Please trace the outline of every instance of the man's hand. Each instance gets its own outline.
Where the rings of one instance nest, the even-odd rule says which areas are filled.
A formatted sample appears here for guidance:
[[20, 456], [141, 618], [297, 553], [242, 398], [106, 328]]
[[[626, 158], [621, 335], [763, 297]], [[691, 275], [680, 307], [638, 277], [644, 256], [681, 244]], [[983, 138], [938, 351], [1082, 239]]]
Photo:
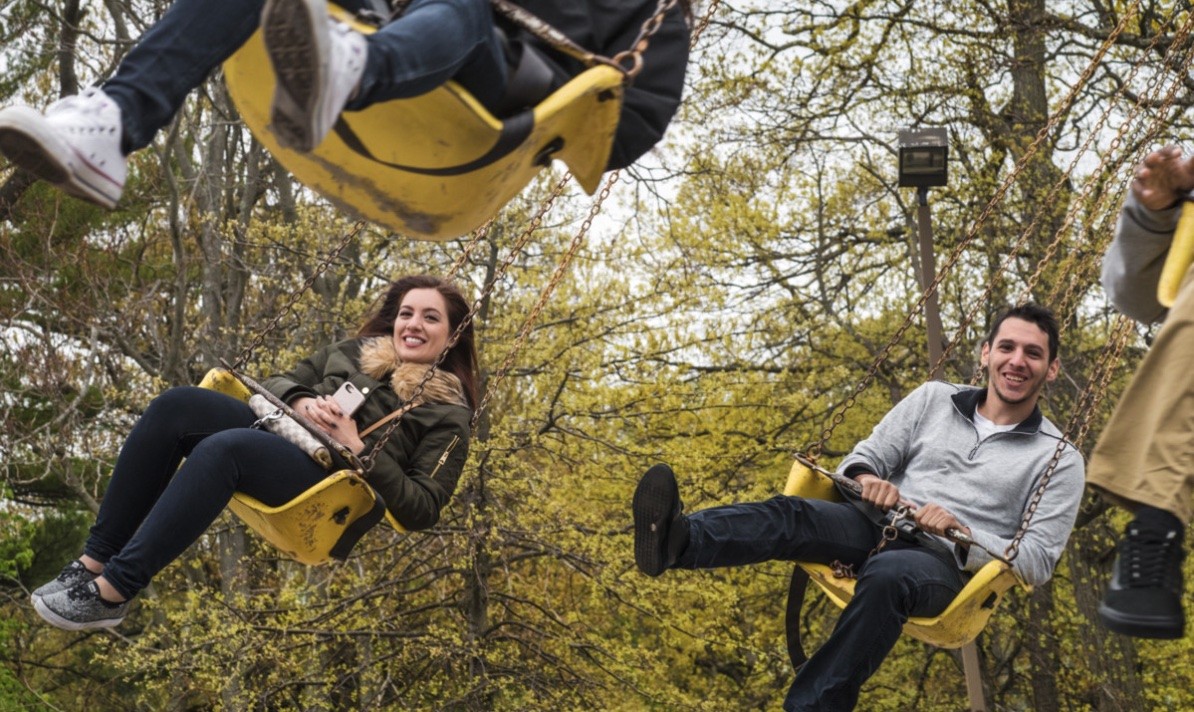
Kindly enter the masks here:
[[1161, 210], [1171, 207], [1185, 194], [1194, 189], [1194, 157], [1183, 158], [1179, 146], [1168, 146], [1146, 156], [1136, 168], [1131, 186], [1136, 197], [1143, 206], [1152, 210]]
[[960, 522], [952, 513], [936, 503], [929, 503], [918, 508], [914, 515], [914, 520], [919, 528], [926, 533], [944, 536], [947, 530], [954, 529], [970, 537], [971, 530]]
[[888, 481], [882, 479], [872, 473], [862, 473], [853, 478], [862, 486], [861, 499], [886, 512], [900, 503], [900, 496], [898, 487]]

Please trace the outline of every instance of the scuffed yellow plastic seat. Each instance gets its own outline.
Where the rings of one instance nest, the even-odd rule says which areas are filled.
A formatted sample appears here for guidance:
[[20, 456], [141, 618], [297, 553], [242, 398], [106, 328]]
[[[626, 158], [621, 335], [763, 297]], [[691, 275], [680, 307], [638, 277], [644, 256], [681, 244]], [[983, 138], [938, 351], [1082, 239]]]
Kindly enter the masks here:
[[[1000, 561], [992, 561], [985, 565], [974, 575], [946, 609], [936, 617], [911, 617], [904, 626], [904, 633], [924, 642], [943, 648], [959, 648], [975, 639], [985, 626], [1006, 592], [1018, 583], [1028, 589], [1014, 574], [1010, 566]], [[830, 479], [797, 461], [793, 464], [784, 491], [785, 495], [827, 500], [843, 500]], [[855, 580], [850, 578], [837, 578], [829, 566], [806, 562], [796, 562], [836, 605], [843, 608], [853, 597]]]
[[[376, 494], [355, 470], [345, 469], [333, 473], [289, 502], [277, 507], [271, 507], [243, 493], [235, 493], [229, 504], [230, 510], [277, 549], [298, 562], [311, 565], [326, 563], [331, 559], [344, 559], [359, 536], [372, 525], [367, 518], [378, 506], [384, 507]], [[200, 383], [200, 387], [208, 388], [247, 401], [250, 395], [249, 390], [225, 369], [211, 369]], [[397, 530], [404, 531], [386, 510], [383, 517]], [[350, 531], [354, 525], [362, 529]]]
[[[223, 67], [231, 96], [250, 130], [296, 178], [337, 205], [395, 231], [415, 237], [442, 241], [466, 234], [491, 218], [554, 158], [563, 161], [587, 193], [595, 192], [608, 160], [620, 113], [624, 75], [615, 67], [599, 65], [581, 73], [530, 110], [502, 120], [495, 117], [454, 81], [417, 97], [380, 103], [361, 111], [343, 113], [335, 129], [309, 154], [282, 148], [267, 128], [275, 78], [259, 30]], [[331, 5], [331, 14], [366, 34], [376, 31]]]

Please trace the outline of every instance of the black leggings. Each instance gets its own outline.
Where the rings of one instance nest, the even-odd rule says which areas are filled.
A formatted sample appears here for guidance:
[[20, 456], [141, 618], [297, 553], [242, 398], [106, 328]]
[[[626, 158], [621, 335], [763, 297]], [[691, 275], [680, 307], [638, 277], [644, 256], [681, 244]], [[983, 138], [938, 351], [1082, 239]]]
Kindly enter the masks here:
[[147, 585], [154, 575], [176, 558], [210, 526], [236, 492], [243, 492], [270, 506], [282, 505], [326, 477], [328, 473], [300, 449], [272, 433], [248, 428], [256, 419], [247, 404], [215, 391], [192, 387], [172, 388], [152, 401], [123, 444], [97, 518], [83, 551], [105, 565], [103, 575], [122, 595], [131, 598]]

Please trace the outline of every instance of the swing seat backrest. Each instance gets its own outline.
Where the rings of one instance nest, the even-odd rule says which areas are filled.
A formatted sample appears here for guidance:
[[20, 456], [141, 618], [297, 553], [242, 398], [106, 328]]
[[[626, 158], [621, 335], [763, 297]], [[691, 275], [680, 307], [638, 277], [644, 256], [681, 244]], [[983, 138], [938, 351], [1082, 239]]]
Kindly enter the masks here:
[[[378, 497], [355, 470], [345, 469], [334, 473], [281, 506], [271, 507], [243, 493], [237, 492], [229, 503], [229, 509], [247, 525], [285, 555], [303, 564], [315, 565], [346, 558], [356, 540], [373, 524], [368, 518], [378, 504]], [[224, 369], [211, 369], [199, 385], [247, 401], [251, 394], [244, 385]], [[398, 531], [404, 530], [386, 510], [385, 519]]]
[[[489, 220], [554, 158], [562, 160], [588, 194], [595, 192], [608, 161], [621, 109], [624, 74], [614, 67], [599, 65], [582, 72], [533, 108], [503, 120], [496, 118], [454, 81], [417, 97], [379, 103], [357, 112], [344, 112], [334, 130], [309, 154], [281, 148], [268, 128], [275, 78], [259, 31], [224, 64], [225, 79], [233, 100], [250, 130], [297, 179], [343, 209], [411, 237], [441, 241], [462, 236]], [[356, 22], [341, 9], [330, 5], [333, 16], [368, 34], [375, 28]]]
[[[947, 608], [939, 616], [910, 618], [904, 626], [905, 633], [919, 640], [941, 648], [959, 648], [975, 639], [985, 626], [1006, 592], [1019, 582], [1009, 565], [993, 560], [976, 572]], [[783, 494], [813, 499], [842, 500], [831, 479], [796, 461], [790, 472]], [[835, 604], [843, 609], [853, 597], [855, 579], [835, 577], [831, 568], [827, 565], [805, 562], [796, 562]]]

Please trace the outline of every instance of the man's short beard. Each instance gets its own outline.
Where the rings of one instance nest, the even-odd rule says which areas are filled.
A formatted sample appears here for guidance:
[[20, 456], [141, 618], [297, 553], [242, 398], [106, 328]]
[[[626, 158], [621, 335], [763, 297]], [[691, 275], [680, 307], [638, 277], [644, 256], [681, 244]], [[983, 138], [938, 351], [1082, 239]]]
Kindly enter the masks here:
[[993, 389], [999, 399], [1008, 405], [1019, 405], [1038, 395], [1044, 383], [1039, 384], [1032, 391], [1028, 393], [1022, 398], [1018, 400], [1012, 400], [1006, 397], [1001, 391], [998, 385], [992, 380]]

